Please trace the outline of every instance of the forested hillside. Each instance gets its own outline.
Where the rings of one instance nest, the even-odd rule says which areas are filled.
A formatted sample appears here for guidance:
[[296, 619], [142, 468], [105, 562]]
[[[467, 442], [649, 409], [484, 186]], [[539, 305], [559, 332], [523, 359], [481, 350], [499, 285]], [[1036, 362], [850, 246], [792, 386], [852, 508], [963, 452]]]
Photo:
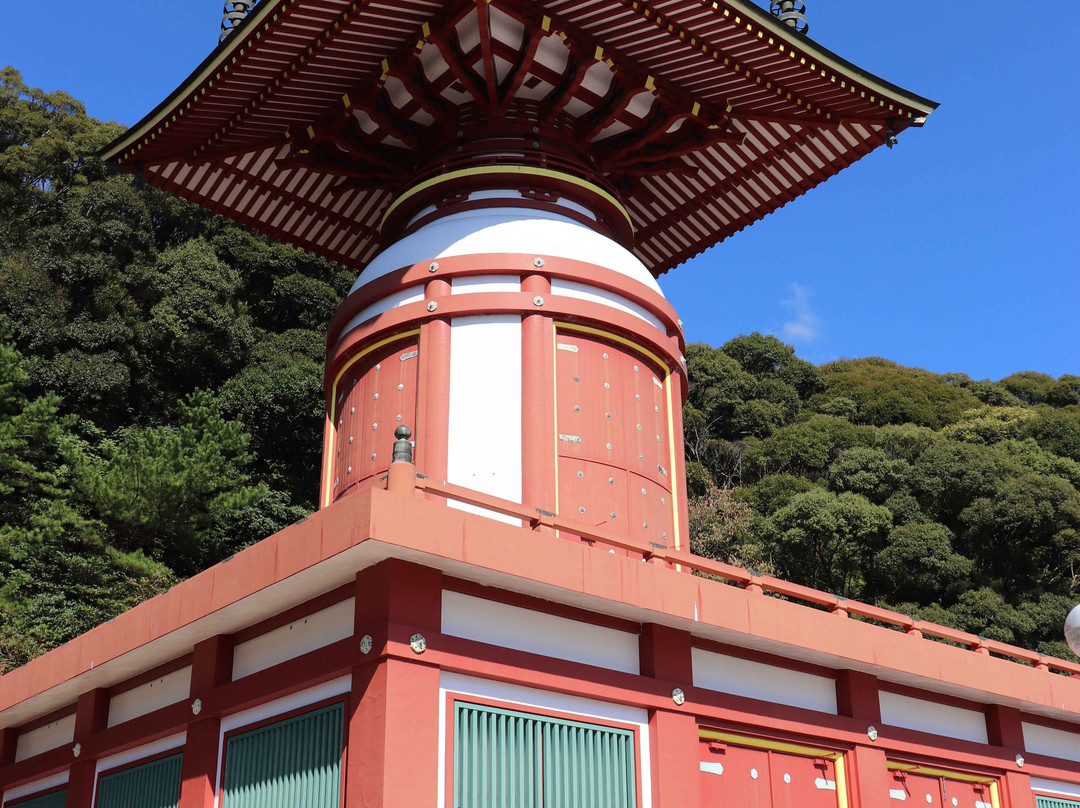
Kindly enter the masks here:
[[[185, 205], [101, 164], [93, 155], [121, 129], [92, 119], [74, 98], [28, 89], [15, 69], [0, 70], [0, 671], [18, 665], [311, 512], [316, 496], [322, 421], [321, 379], [324, 327], [356, 274], [265, 240]], [[816, 368], [772, 336], [738, 336], [718, 350], [697, 344], [687, 351], [692, 383], [686, 421], [694, 550], [716, 558], [1061, 656], [1061, 624], [1072, 603], [1080, 545], [1080, 378], [1020, 373], [997, 382], [933, 374], [877, 359], [842, 361]]]

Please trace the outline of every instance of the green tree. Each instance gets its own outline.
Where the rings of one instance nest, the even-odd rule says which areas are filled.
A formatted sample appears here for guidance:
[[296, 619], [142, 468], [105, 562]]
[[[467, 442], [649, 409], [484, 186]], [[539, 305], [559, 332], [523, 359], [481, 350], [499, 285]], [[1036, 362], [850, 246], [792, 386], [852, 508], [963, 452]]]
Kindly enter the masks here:
[[127, 552], [139, 550], [185, 577], [231, 555], [243, 545], [236, 538], [235, 523], [253, 506], [268, 495], [267, 486], [252, 482], [247, 470], [252, 458], [248, 450], [250, 438], [239, 422], [225, 420], [215, 399], [206, 392], [195, 392], [178, 404], [178, 425], [126, 429], [119, 440], [105, 446], [105, 459], [87, 465], [82, 471], [85, 488], [109, 528], [116, 546]]

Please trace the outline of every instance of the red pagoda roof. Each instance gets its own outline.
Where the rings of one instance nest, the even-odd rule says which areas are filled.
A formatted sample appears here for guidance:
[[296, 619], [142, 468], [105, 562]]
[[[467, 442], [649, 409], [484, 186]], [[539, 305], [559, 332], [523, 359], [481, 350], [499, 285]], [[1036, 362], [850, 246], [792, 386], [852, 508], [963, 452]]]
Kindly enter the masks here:
[[339, 0], [264, 0], [169, 98], [109, 148], [104, 156], [141, 173], [153, 184], [259, 231], [346, 265], [362, 266], [380, 250], [380, 224], [393, 199], [418, 182], [454, 168], [455, 144], [494, 130], [536, 139], [537, 154], [517, 157], [547, 166], [550, 142], [578, 150], [598, 180], [620, 201], [634, 229], [635, 253], [658, 276], [796, 198], [927, 116], [937, 105], [868, 74], [788, 28], [749, 0], [455, 0], [397, 0], [393, 4]]

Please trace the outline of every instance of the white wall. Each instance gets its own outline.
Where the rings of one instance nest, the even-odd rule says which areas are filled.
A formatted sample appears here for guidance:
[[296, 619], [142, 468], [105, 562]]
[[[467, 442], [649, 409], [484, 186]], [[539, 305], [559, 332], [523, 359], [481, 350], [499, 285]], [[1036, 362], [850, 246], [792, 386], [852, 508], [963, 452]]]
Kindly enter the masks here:
[[745, 697], [833, 714], [837, 713], [835, 680], [828, 678], [694, 648], [692, 652], [694, 686]]
[[629, 673], [639, 674], [639, 652], [638, 635], [444, 590], [442, 602], [442, 633], [490, 644]]
[[985, 716], [982, 712], [909, 697], [882, 690], [878, 694], [883, 724], [984, 744], [988, 743]]
[[3, 791], [2, 804], [6, 805], [9, 802], [39, 792], [53, 789], [68, 782], [70, 772], [66, 770], [54, 775]]
[[353, 632], [354, 600], [351, 598], [238, 645], [234, 649], [232, 679], [238, 679], [309, 652], [350, 636]]
[[1073, 761], [1080, 761], [1080, 734], [1065, 731], [1036, 724], [1026, 722], [1022, 724], [1026, 751], [1030, 752]]
[[1036, 791], [1051, 793], [1075, 799], [1080, 797], [1080, 784], [1050, 780], [1036, 777], [1031, 777], [1031, 788]]
[[20, 761], [73, 741], [76, 717], [74, 713], [29, 732], [22, 734], [18, 737], [15, 761]]
[[109, 728], [116, 725], [185, 699], [190, 695], [191, 667], [187, 667], [173, 672], [114, 696], [110, 699], [108, 723]]

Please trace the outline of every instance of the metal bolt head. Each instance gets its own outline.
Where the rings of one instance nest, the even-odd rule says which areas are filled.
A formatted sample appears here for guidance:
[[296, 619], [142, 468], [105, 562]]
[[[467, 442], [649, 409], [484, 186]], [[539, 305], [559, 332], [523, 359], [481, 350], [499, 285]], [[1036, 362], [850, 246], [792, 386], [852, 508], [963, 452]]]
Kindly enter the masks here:
[[421, 633], [414, 633], [410, 639], [410, 647], [415, 654], [423, 654], [426, 650], [427, 646], [426, 639]]
[[684, 691], [680, 688], [675, 688], [672, 692], [672, 697], [673, 701], [677, 706], [681, 706], [685, 703], [686, 699]]
[[366, 655], [366, 654], [370, 653], [373, 647], [373, 640], [371, 635], [364, 635], [361, 640], [359, 646], [361, 653]]
[[867, 736], [870, 741], [876, 741], [879, 735], [877, 728], [872, 725], [867, 728]]
[[544, 304], [544, 298], [538, 295], [533, 297], [533, 304], [538, 307], [542, 307]]
[[1021, 768], [1024, 766], [1025, 760], [1022, 754], [1016, 754], [1015, 759], [1016, 765]]
[[536, 257], [533, 261], [534, 267], [540, 268], [544, 266], [546, 261], [541, 257]]
[[82, 748], [81, 743], [77, 743], [72, 747], [72, 752], [73, 756], [77, 758], [81, 755]]
[[191, 710], [193, 715], [197, 716], [201, 713], [203, 705], [202, 704], [201, 699], [197, 698], [192, 702], [191, 706]]
[[439, 262], [431, 262], [428, 268], [429, 272], [434, 273], [438, 271], [439, 267]]
[[432, 312], [436, 311], [438, 307], [438, 303], [435, 301], [429, 301], [427, 304], [427, 311]]

